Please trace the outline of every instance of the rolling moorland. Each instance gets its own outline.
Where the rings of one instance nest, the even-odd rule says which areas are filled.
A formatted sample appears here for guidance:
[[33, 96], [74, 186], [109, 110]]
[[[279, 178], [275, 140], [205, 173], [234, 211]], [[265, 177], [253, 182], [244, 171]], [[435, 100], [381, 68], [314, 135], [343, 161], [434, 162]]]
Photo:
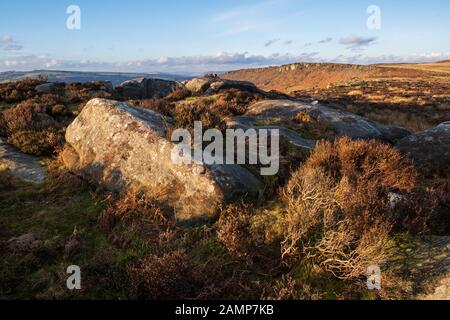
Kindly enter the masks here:
[[[229, 72], [219, 76], [211, 75], [182, 82], [141, 78], [113, 86], [111, 82], [54, 83], [43, 77], [0, 83], [0, 254], [0, 298], [49, 299], [445, 299], [450, 298], [450, 62], [432, 64], [359, 66], [328, 64], [294, 64], [285, 66]], [[204, 128], [280, 128], [280, 170], [276, 176], [260, 176], [258, 165], [173, 167], [168, 154], [169, 138], [174, 128], [193, 129], [193, 121], [202, 121]], [[71, 291], [66, 288], [66, 268], [74, 263], [82, 269], [82, 290]], [[366, 286], [369, 266], [379, 266], [382, 272], [381, 289], [373, 291]]]
[[311, 98], [330, 105], [338, 106], [352, 112], [389, 125], [399, 125], [416, 132], [432, 127], [449, 119], [448, 101], [450, 100], [450, 60], [436, 63], [410, 64], [372, 65], [367, 66], [330, 64], [294, 64], [277, 67], [241, 70], [225, 73], [222, 77], [229, 79], [248, 81], [252, 82], [264, 90], [277, 90], [301, 98]]

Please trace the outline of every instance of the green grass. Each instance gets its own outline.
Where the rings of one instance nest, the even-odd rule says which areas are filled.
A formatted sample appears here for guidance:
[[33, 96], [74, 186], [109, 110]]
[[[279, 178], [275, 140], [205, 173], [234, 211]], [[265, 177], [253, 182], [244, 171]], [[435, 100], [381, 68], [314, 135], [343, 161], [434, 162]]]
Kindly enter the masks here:
[[[113, 262], [119, 254], [117, 249], [112, 246], [106, 234], [99, 231], [96, 225], [99, 213], [103, 210], [104, 204], [93, 196], [87, 187], [78, 188], [69, 184], [61, 184], [54, 188], [50, 187], [51, 178], [40, 186], [17, 181], [11, 178], [12, 186], [0, 185], [0, 240], [4, 241], [28, 233], [33, 233], [41, 241], [41, 245], [37, 249], [22, 253], [4, 255], [0, 265], [0, 298], [12, 299], [47, 298], [103, 298], [106, 291], [109, 297], [117, 297], [120, 293], [115, 291], [111, 288], [105, 291], [105, 284], [95, 284], [98, 280], [96, 268], [100, 268], [105, 264]], [[72, 264], [80, 265], [82, 271], [85, 290], [73, 293], [65, 288], [66, 268]], [[81, 244], [80, 253], [71, 259], [64, 256], [64, 246], [76, 226]], [[2, 179], [7, 173], [2, 171]]]

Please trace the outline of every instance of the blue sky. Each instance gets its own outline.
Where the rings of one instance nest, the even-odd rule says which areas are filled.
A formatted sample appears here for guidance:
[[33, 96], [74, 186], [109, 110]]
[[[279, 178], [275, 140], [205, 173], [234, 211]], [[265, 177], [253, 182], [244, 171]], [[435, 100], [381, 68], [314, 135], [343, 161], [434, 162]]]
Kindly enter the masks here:
[[[218, 71], [305, 61], [359, 63], [427, 61], [450, 59], [450, 2], [439, 0], [420, 1], [416, 0], [269, 0], [186, 1], [174, 0], [159, 1], [129, 0], [125, 1], [49, 0], [19, 0], [11, 1], [1, 0], [0, 5], [0, 71], [13, 70], [54, 69], [96, 71], [169, 72], [193, 72]], [[81, 10], [81, 30], [69, 30], [65, 24], [69, 16], [66, 12], [68, 5], [77, 5]], [[369, 29], [366, 23], [370, 15], [366, 9], [371, 5], [375, 5], [381, 9], [381, 29]]]

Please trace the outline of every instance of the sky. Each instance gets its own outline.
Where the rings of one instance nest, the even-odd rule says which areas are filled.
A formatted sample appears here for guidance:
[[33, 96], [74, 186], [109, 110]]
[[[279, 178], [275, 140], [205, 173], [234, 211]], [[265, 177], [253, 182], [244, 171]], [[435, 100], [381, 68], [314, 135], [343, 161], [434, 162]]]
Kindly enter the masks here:
[[396, 62], [424, 62], [450, 59], [450, 1], [434, 0], [230, 0], [223, 1], [188, 0], [129, 0], [125, 1], [111, 0], [38, 0], [0, 0], [0, 71], [40, 69], [90, 71], [196, 73], [285, 64], [296, 62], [333, 62], [362, 64]]

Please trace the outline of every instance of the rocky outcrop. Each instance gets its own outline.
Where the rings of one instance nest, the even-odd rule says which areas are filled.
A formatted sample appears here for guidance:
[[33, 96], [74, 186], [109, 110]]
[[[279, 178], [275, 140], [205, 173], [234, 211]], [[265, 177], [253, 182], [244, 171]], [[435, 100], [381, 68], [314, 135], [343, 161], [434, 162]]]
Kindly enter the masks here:
[[54, 94], [63, 92], [64, 90], [64, 84], [62, 83], [45, 83], [35, 87], [35, 91], [39, 93], [54, 93]]
[[280, 126], [272, 125], [257, 125], [258, 121], [258, 118], [250, 116], [237, 116], [227, 121], [227, 126], [230, 128], [247, 130], [252, 129], [256, 129], [279, 130], [279, 134], [285, 138], [293, 145], [297, 147], [310, 150], [314, 149], [316, 143], [314, 140], [308, 139], [303, 138], [300, 134], [295, 131], [291, 129]]
[[398, 127], [391, 127], [383, 125], [357, 115], [323, 106], [317, 103], [310, 103], [288, 100], [265, 100], [256, 103], [250, 106], [245, 116], [249, 117], [255, 121], [278, 121], [291, 119], [297, 115], [302, 113], [307, 115], [319, 123], [325, 124], [332, 128], [338, 136], [348, 136], [355, 139], [377, 139], [394, 142], [410, 134], [408, 130]]
[[204, 93], [210, 86], [211, 82], [211, 78], [205, 78], [195, 78], [185, 82], [185, 87], [194, 94]]
[[38, 159], [32, 156], [24, 154], [12, 146], [8, 144], [0, 137], [0, 170], [9, 170], [11, 174], [12, 174], [18, 178], [29, 182], [38, 183], [42, 183], [45, 179], [46, 173], [43, 167], [39, 164]]
[[218, 207], [222, 204], [246, 196], [257, 198], [261, 195], [262, 185], [250, 172], [237, 165], [215, 165], [209, 166], [197, 161], [188, 165], [179, 165], [172, 162], [171, 157], [174, 144], [165, 138], [166, 130], [170, 125], [163, 116], [153, 111], [139, 109], [123, 103], [104, 99], [93, 99], [86, 105], [81, 113], [67, 129], [65, 138], [74, 150], [63, 155], [64, 162], [70, 169], [79, 171], [111, 190], [120, 191], [130, 189], [160, 196], [174, 207], [177, 220], [189, 220], [197, 218], [208, 218], [215, 214]]
[[205, 77], [201, 78], [195, 78], [186, 82], [185, 84], [186, 88], [194, 94], [205, 94], [210, 95], [215, 94], [223, 90], [236, 89], [236, 90], [252, 92], [253, 93], [264, 93], [264, 91], [260, 90], [256, 85], [250, 82], [245, 81], [225, 80], [218, 77]]
[[168, 95], [174, 91], [180, 84], [174, 81], [158, 79], [139, 78], [132, 80], [126, 81], [116, 87], [116, 91], [122, 98], [129, 99], [137, 99], [158, 98], [162, 98]]
[[98, 85], [104, 87], [108, 93], [113, 93], [114, 91], [114, 86], [112, 82], [111, 81], [101, 80], [94, 80], [96, 81], [91, 81], [91, 84], [96, 85]]
[[220, 79], [220, 80], [212, 82], [209, 87], [209, 89], [205, 92], [208, 94], [214, 94], [221, 91], [221, 90], [225, 90], [234, 89], [242, 91], [246, 91], [254, 93], [265, 93], [260, 89], [253, 83], [245, 81], [228, 80], [224, 80]]
[[416, 163], [419, 167], [428, 168], [445, 171], [450, 169], [450, 122], [444, 122], [436, 127], [411, 135], [399, 141], [395, 146], [402, 152], [409, 155]]

